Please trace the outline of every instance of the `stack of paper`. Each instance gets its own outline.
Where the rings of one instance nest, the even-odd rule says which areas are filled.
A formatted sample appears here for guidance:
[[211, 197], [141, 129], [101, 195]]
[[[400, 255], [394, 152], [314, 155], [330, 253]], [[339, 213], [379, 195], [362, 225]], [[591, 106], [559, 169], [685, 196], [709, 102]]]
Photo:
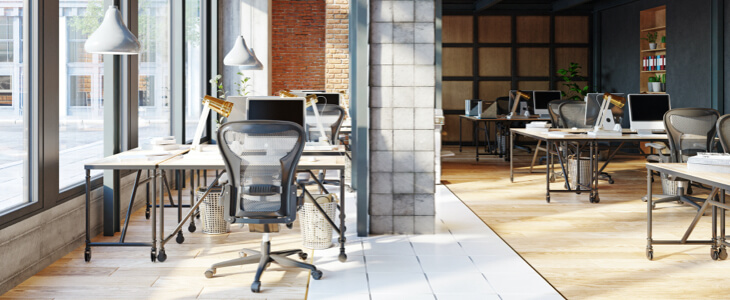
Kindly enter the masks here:
[[526, 124], [526, 129], [527, 131], [536, 132], [548, 132], [551, 126], [551, 124], [547, 122], [543, 121], [536, 121]]
[[711, 172], [722, 173], [730, 173], [730, 154], [714, 153], [701, 153], [696, 156], [690, 157], [687, 162], [688, 170], [693, 171]]

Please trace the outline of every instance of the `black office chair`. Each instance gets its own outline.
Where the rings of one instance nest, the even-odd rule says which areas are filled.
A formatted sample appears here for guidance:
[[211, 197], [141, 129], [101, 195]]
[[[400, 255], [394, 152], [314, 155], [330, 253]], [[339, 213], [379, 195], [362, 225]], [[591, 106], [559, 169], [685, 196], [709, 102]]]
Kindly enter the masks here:
[[510, 110], [511, 109], [509, 105], [510, 101], [510, 97], [508, 96], [501, 96], [503, 97], [498, 97], [494, 100], [497, 104], [497, 114], [500, 115], [505, 115], [509, 114]]
[[[560, 104], [568, 102], [573, 102], [574, 100], [561, 99], [563, 100], [554, 100], [549, 102], [548, 105], [552, 128], [563, 128], [561, 118], [560, 118], [558, 109]], [[546, 156], [541, 158], [541, 162], [543, 159], [547, 162], [547, 157], [550, 152], [545, 147], [541, 147], [541, 141], [538, 141], [538, 143], [536, 146], [529, 172], [533, 174], [533, 168], [537, 160], [538, 152], [542, 151], [546, 152]]]
[[726, 153], [730, 153], [730, 114], [721, 116], [717, 122], [716, 128], [719, 139], [724, 152]]
[[319, 114], [319, 121], [321, 122], [327, 138], [332, 145], [337, 144], [339, 141], [338, 137], [340, 128], [344, 119], [345, 111], [341, 106], [330, 104], [317, 104], [314, 106], [307, 107], [306, 114], [307, 114], [306, 121], [308, 136], [308, 140], [314, 142], [318, 141], [321, 135], [318, 126], [313, 109], [316, 107]]
[[[593, 127], [585, 124], [586, 116], [585, 117], [586, 109], [586, 103], [582, 101], [570, 101], [562, 103], [558, 106], [558, 113], [562, 127], [565, 128], [571, 128], [586, 129]], [[611, 175], [603, 171], [599, 176], [599, 179], [607, 180], [609, 184], [613, 184], [614, 182]], [[604, 149], [611, 148], [607, 144], [598, 145]]]
[[[657, 150], [658, 155], [648, 157], [647, 161], [666, 163], [670, 162], [679, 163], [685, 163], [689, 157], [701, 152], [707, 152], [711, 150], [716, 131], [719, 126], [720, 115], [718, 111], [710, 108], [681, 108], [668, 111], [664, 116], [664, 125], [668, 136], [669, 146], [669, 155], [666, 155], [666, 146], [659, 143], [650, 143], [646, 145]], [[659, 199], [652, 204], [675, 201], [690, 204], [699, 210], [701, 206], [696, 202], [702, 202], [704, 199], [687, 196], [690, 185], [688, 180], [669, 176], [665, 174], [661, 174], [663, 190], [665, 194], [652, 196]], [[641, 199], [647, 201], [646, 196]]]
[[205, 273], [206, 278], [212, 278], [218, 268], [224, 267], [259, 263], [251, 288], [252, 292], [259, 292], [261, 286], [260, 277], [272, 261], [283, 266], [309, 269], [313, 278], [318, 281], [323, 274], [313, 265], [293, 260], [285, 256], [296, 254], [303, 260], [308, 256], [301, 250], [271, 251], [269, 232], [278, 232], [279, 224], [290, 224], [295, 220], [298, 205], [297, 190], [293, 182], [297, 166], [303, 150], [305, 133], [302, 127], [292, 122], [260, 120], [262, 121], [248, 121], [228, 122], [221, 126], [218, 132], [219, 147], [224, 160], [228, 181], [224, 186], [221, 198], [224, 208], [225, 220], [231, 223], [248, 223], [251, 231], [264, 233], [260, 251], [244, 249], [240, 258], [230, 260], [214, 264]]

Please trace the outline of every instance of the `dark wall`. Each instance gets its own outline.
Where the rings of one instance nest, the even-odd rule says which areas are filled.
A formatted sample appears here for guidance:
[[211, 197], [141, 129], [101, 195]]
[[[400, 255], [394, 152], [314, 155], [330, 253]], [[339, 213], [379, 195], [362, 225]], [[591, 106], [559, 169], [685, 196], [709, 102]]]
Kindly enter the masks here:
[[[639, 81], [639, 47], [641, 35], [639, 31], [640, 11], [657, 6], [667, 5], [667, 91], [671, 97], [673, 107], [711, 107], [711, 46], [711, 36], [710, 17], [711, 1], [681, 0], [644, 0], [601, 11], [601, 67], [600, 73], [603, 92], [639, 93]], [[725, 7], [729, 10], [730, 0], [726, 0]], [[726, 22], [726, 37], [730, 27]], [[730, 86], [725, 89], [730, 92]], [[728, 50], [724, 57], [728, 57]]]

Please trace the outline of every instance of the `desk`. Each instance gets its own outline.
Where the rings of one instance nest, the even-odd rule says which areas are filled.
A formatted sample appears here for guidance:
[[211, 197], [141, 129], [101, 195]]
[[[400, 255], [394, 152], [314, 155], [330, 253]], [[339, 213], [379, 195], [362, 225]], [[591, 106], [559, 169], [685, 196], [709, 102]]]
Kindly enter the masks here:
[[[503, 141], [500, 136], [510, 137], [507, 131], [511, 126], [511, 123], [516, 122], [546, 121], [550, 121], [550, 118], [541, 118], [536, 115], [528, 117], [522, 116], [514, 116], [509, 119], [505, 116], [501, 116], [497, 118], [481, 118], [473, 116], [461, 115], [459, 117], [459, 151], [462, 152], [462, 121], [466, 120], [467, 121], [472, 122], [473, 128], [472, 133], [472, 137], [475, 144], [475, 155], [476, 161], [479, 161], [479, 155], [499, 155], [500, 158], [505, 157], [506, 160], [511, 150], [506, 148], [510, 141]], [[485, 139], [485, 152], [479, 152], [479, 136], [478, 132], [480, 123], [484, 123]], [[491, 123], [496, 124], [495, 139], [495, 146], [492, 147], [489, 137], [489, 124]]]
[[[551, 136], [548, 132], [540, 131], [535, 131], [519, 128], [511, 128], [511, 143], [510, 148], [514, 148], [514, 139], [516, 135], [521, 135], [545, 142], [546, 148], [548, 152], [555, 148], [560, 165], [563, 171], [563, 175], [566, 180], [566, 189], [554, 190], [550, 189], [550, 178], [552, 173], [550, 169], [553, 162], [551, 157], [546, 163], [546, 201], [550, 203], [550, 192], [562, 193], [566, 192], [579, 194], [583, 191], [590, 191], [590, 203], [596, 203], [600, 202], [600, 198], [598, 194], [598, 178], [610, 161], [623, 146], [626, 142], [639, 141], [667, 141], [667, 135], [640, 136], [635, 134], [624, 133], [622, 136], [599, 136], [593, 137], [585, 134], [588, 130], [553, 129], [549, 132], [581, 132], [576, 134], [570, 134], [563, 136]], [[566, 157], [561, 156], [558, 144], [564, 142], [572, 142], [576, 144], [576, 153], [582, 153], [587, 147], [589, 152], [590, 176], [590, 182], [586, 185], [580, 182], [580, 175], [577, 179], [577, 185], [575, 189], [571, 188], [570, 184], [567, 177], [566, 167], [567, 167]], [[609, 154], [607, 161], [599, 169], [598, 162], [598, 142], [620, 142], [621, 144]], [[514, 183], [514, 164], [513, 159], [510, 159], [510, 181]], [[580, 170], [581, 158], [576, 161], [576, 169]], [[509, 151], [511, 157], [513, 151]]]
[[[725, 192], [730, 189], [730, 174], [722, 173], [714, 173], [702, 171], [693, 171], [689, 170], [686, 163], [647, 163], [647, 242], [646, 255], [649, 260], [653, 260], [653, 244], [659, 244], [663, 245], [672, 244], [678, 244], [685, 245], [692, 244], [711, 245], [711, 256], [713, 260], [722, 259], [726, 259], [728, 254], [726, 248], [729, 245], [726, 240], [725, 231], [725, 210], [730, 209], [730, 206], [725, 203]], [[654, 240], [652, 237], [652, 213], [653, 209], [652, 184], [652, 171], [663, 173], [707, 185], [713, 187], [712, 191], [699, 210], [690, 224], [682, 239], [678, 240]], [[697, 223], [709, 206], [712, 206], [712, 235], [710, 240], [688, 240]], [[720, 231], [718, 236], [717, 229], [718, 209], [719, 207]], [[715, 200], [719, 197], [719, 201]]]
[[[314, 161], [309, 159], [310, 157], [303, 156], [300, 160], [297, 166], [297, 171], [302, 172], [309, 172], [322, 189], [327, 192], [326, 188], [317, 179], [311, 170], [340, 170], [340, 202], [338, 206], [340, 222], [339, 228], [326, 214], [323, 214], [327, 220], [340, 235], [338, 240], [340, 244], [340, 261], [345, 261], [347, 257], [345, 253], [345, 233], [346, 229], [345, 224], [345, 181], [344, 174], [346, 162], [344, 156], [316, 156]], [[191, 153], [178, 158], [168, 160], [159, 164], [160, 171], [169, 170], [192, 170], [204, 170], [213, 169], [222, 170], [226, 167], [217, 145], [203, 145], [201, 153]], [[171, 234], [165, 237], [163, 225], [164, 221], [164, 214], [161, 213], [160, 228], [159, 227], [161, 237], [160, 244], [160, 253], [164, 258], [165, 244], [168, 242], [180, 232], [186, 221], [193, 216], [197, 207], [201, 204], [207, 193], [217, 181], [217, 177], [207, 189], [206, 193], [195, 202], [188, 214], [183, 217]], [[162, 206], [160, 211], [165, 212]], [[322, 212], [321, 207], [317, 208]]]

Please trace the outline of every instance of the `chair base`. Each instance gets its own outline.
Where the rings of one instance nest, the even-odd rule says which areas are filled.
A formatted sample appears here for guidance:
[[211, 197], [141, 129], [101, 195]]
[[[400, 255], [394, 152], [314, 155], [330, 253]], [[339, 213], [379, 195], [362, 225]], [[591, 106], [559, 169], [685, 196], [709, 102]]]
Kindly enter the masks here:
[[261, 284], [260, 280], [261, 276], [268, 266], [273, 262], [286, 267], [293, 267], [311, 270], [312, 279], [319, 280], [323, 274], [314, 265], [302, 262], [286, 257], [290, 255], [298, 254], [300, 259], [306, 260], [308, 255], [299, 249], [279, 251], [270, 251], [270, 241], [262, 241], [261, 251], [257, 251], [248, 249], [243, 249], [240, 254], [242, 257], [214, 264], [204, 273], [207, 278], [211, 278], [215, 275], [218, 268], [258, 263], [258, 267], [255, 276], [254, 281], [251, 286], [252, 292], [256, 293], [260, 292]]
[[[657, 203], [662, 203], [671, 202], [675, 201], [679, 203], [685, 203], [690, 205], [694, 207], [699, 211], [701, 207], [700, 203], [704, 202], [706, 200], [698, 198], [691, 197], [684, 195], [671, 195], [659, 194], [657, 195], [652, 195], [652, 198], [660, 198], [656, 200], [652, 200], [652, 209], [655, 209]], [[642, 197], [642, 201], [647, 202], [647, 196]]]

